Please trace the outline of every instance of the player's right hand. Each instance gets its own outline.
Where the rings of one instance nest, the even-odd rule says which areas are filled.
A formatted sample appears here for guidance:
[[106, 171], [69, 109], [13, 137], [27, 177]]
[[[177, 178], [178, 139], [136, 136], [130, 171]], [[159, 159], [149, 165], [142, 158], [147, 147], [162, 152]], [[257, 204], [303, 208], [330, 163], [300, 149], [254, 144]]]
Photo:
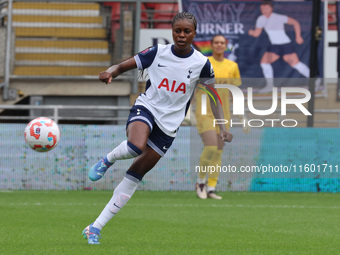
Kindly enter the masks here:
[[107, 83], [105, 84], [111, 83], [112, 79], [112, 74], [106, 71], [103, 71], [105, 72], [101, 72], [99, 75], [99, 78], [101, 81]]
[[226, 130], [221, 130], [220, 135], [221, 139], [226, 142], [231, 142], [233, 138], [233, 137], [232, 133], [231, 133]]

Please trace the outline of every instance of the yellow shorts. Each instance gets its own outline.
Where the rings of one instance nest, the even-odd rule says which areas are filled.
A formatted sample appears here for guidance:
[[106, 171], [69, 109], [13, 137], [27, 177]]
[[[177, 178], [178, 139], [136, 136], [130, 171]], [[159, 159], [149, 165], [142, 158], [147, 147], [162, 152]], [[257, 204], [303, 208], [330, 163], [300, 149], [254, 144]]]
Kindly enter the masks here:
[[[220, 129], [218, 125], [217, 126], [216, 124], [214, 128], [214, 122], [215, 117], [212, 115], [201, 115], [197, 116], [196, 114], [196, 119], [197, 123], [196, 126], [199, 134], [201, 134], [207, 131], [214, 130], [216, 131], [216, 135], [220, 133]], [[227, 130], [229, 130], [230, 124], [230, 118], [226, 117], [226, 118], [228, 121], [228, 123], [226, 125]]]

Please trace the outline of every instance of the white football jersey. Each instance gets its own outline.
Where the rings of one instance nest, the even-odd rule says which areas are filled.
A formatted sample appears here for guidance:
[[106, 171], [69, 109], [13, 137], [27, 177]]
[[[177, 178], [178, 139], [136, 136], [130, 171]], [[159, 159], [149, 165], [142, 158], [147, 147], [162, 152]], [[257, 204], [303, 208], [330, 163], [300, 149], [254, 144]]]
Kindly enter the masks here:
[[204, 83], [209, 84], [214, 82], [214, 73], [211, 65], [208, 59], [199, 52], [194, 49], [188, 54], [184, 56], [178, 55], [175, 53], [173, 45], [157, 45], [147, 49], [139, 53], [134, 57], [139, 70], [143, 70], [147, 67], [149, 79], [147, 82], [145, 93], [141, 93], [136, 100], [135, 105], [142, 105], [148, 109], [153, 115], [156, 123], [163, 132], [168, 135], [174, 137], [176, 136], [176, 132], [185, 117], [187, 111], [196, 86], [199, 80]]
[[280, 45], [290, 43], [291, 41], [285, 31], [285, 25], [288, 21], [288, 16], [275, 13], [272, 13], [268, 18], [263, 15], [259, 16], [256, 22], [256, 27], [260, 28], [264, 28], [268, 36], [271, 43], [271, 44], [276, 45]]

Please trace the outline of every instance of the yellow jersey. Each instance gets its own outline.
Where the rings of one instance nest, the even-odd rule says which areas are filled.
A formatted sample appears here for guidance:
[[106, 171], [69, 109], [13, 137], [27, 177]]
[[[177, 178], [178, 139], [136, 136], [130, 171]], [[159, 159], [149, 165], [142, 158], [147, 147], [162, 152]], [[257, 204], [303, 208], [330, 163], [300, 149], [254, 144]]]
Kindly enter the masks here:
[[[210, 56], [209, 59], [213, 67], [215, 75], [215, 80], [216, 80], [215, 84], [229, 84], [237, 86], [241, 85], [241, 80], [239, 68], [237, 63], [233, 61], [226, 59], [222, 61], [218, 61], [213, 58], [213, 56]], [[225, 119], [230, 119], [229, 89], [218, 88], [220, 89], [216, 89], [219, 96], [220, 96]], [[196, 106], [195, 115], [198, 122], [201, 117], [205, 117], [201, 115], [201, 100], [202, 94], [206, 94], [202, 89], [197, 89], [195, 94], [195, 98]], [[207, 115], [213, 116], [210, 106], [209, 100], [208, 100], [207, 111]], [[202, 84], [198, 86], [203, 88]]]

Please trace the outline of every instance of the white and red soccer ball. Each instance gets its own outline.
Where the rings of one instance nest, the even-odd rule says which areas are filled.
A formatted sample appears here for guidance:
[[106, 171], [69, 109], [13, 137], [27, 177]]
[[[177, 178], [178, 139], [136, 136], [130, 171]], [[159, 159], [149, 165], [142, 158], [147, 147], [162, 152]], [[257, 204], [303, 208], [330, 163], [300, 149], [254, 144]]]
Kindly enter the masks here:
[[26, 126], [25, 131], [25, 142], [34, 150], [40, 152], [46, 152], [51, 150], [56, 147], [59, 141], [60, 137], [60, 131], [58, 125], [52, 120], [46, 117], [40, 117], [33, 120]]

